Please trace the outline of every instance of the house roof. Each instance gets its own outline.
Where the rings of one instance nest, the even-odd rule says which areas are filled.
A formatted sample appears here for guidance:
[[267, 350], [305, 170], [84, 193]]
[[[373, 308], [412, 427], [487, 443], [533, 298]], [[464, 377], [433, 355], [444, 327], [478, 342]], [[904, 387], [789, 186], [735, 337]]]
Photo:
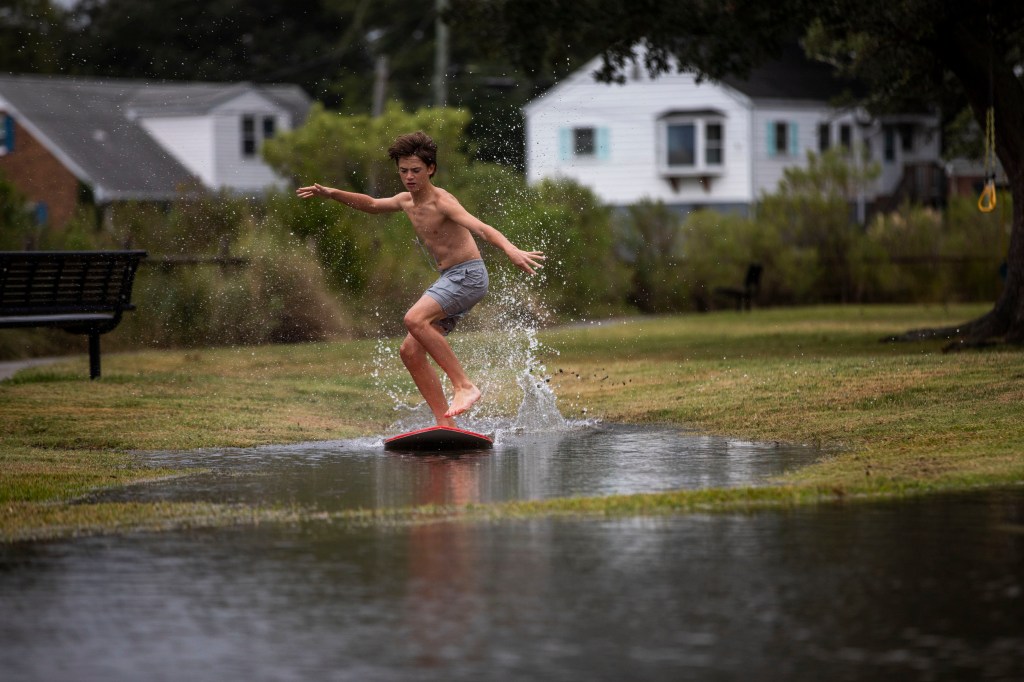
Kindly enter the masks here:
[[[794, 44], [786, 48], [778, 58], [764, 63], [755, 68], [745, 77], [732, 76], [724, 78], [718, 83], [744, 96], [754, 103], [803, 102], [827, 103], [849, 90], [857, 91], [857, 86], [837, 78], [829, 65], [809, 60], [798, 45]], [[523, 110], [529, 112], [539, 106], [550, 94], [577, 83], [584, 79], [592, 80], [594, 71], [601, 65], [601, 57], [596, 57], [564, 80], [554, 85], [549, 91], [527, 103]], [[642, 47], [637, 47], [636, 52], [642, 64]], [[666, 78], [663, 82], [670, 86], [671, 81]]]
[[256, 91], [290, 113], [296, 125], [305, 119], [310, 99], [296, 86], [268, 86], [246, 83], [180, 83], [42, 76], [0, 76], [0, 102], [5, 102], [9, 111], [78, 178], [92, 188], [97, 201], [102, 204], [112, 200], [158, 200], [175, 198], [183, 187], [198, 186], [200, 181], [153, 139], [138, 122], [139, 117], [158, 115], [202, 115], [248, 91]]
[[743, 78], [734, 76], [723, 78], [722, 82], [755, 100], [777, 100], [827, 102], [853, 88], [852, 84], [837, 78], [830, 66], [809, 60], [798, 45], [791, 45], [784, 50], [780, 57], [753, 68], [748, 76]]

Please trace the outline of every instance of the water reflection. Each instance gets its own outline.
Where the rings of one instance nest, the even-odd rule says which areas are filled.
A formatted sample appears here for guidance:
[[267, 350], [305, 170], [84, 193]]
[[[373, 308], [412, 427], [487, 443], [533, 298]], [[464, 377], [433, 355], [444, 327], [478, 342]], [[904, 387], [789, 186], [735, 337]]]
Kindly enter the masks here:
[[[444, 523], [414, 528], [347, 528], [321, 524], [145, 535], [0, 547], [0, 667], [6, 680], [237, 680], [627, 680], [861, 680], [1020, 680], [1024, 675], [1024, 488], [878, 504], [829, 505], [785, 511], [623, 520], [540, 520], [477, 524]], [[443, 462], [437, 461], [440, 495], [462, 496]]]
[[587, 426], [546, 433], [500, 433], [493, 450], [455, 456], [407, 454], [384, 452], [379, 438], [254, 448], [141, 454], [141, 458], [155, 466], [206, 467], [209, 473], [181, 479], [111, 491], [90, 499], [117, 500], [206, 500], [224, 502], [301, 504], [326, 509], [394, 507], [421, 504], [450, 504], [589, 495], [597, 495], [760, 484], [792, 468], [812, 462], [818, 455], [817, 451], [802, 446], [754, 443], [697, 435], [670, 427]]

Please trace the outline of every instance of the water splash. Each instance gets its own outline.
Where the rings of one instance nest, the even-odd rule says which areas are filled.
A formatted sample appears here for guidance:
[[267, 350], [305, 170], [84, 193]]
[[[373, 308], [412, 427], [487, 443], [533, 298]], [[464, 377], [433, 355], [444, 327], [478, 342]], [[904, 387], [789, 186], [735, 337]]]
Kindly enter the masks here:
[[[567, 421], [561, 413], [542, 358], [558, 352], [541, 344], [537, 332], [550, 319], [543, 298], [548, 272], [541, 269], [532, 277], [509, 265], [502, 252], [484, 246], [484, 257], [490, 273], [490, 291], [448, 340], [472, 380], [481, 389], [483, 396], [470, 413], [457, 420], [460, 426], [494, 435], [566, 431], [578, 427], [580, 423]], [[485, 219], [512, 236], [521, 248], [551, 252], [551, 246], [543, 218], [516, 208], [530, 205], [529, 189], [510, 174], [507, 183], [498, 174], [488, 178], [497, 185], [490, 189], [490, 200], [478, 207]], [[400, 339], [380, 341], [373, 361], [375, 386], [393, 400], [397, 416], [389, 431], [395, 432], [430, 426], [435, 420], [403, 368], [397, 349]], [[443, 382], [450, 399], [452, 390], [446, 378]]]
[[[492, 268], [492, 287], [487, 298], [460, 324], [466, 326], [447, 338], [470, 376], [483, 393], [483, 397], [469, 414], [457, 420], [461, 427], [496, 435], [566, 431], [579, 425], [565, 419], [559, 410], [557, 397], [550, 385], [550, 377], [541, 357], [558, 353], [541, 342], [537, 334], [546, 317], [537, 292], [543, 288], [543, 276], [529, 278], [507, 268]], [[391, 399], [397, 416], [387, 431], [400, 432], [434, 425], [433, 416], [406, 374], [397, 351], [401, 339], [382, 339], [377, 342], [370, 373], [376, 388]], [[450, 398], [450, 385], [445, 378], [444, 383]]]

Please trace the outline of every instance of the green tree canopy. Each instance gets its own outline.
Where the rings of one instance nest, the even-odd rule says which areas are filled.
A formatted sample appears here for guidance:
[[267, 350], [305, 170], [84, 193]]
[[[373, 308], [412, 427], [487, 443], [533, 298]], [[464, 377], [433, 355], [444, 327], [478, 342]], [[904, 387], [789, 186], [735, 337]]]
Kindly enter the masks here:
[[[438, 5], [431, 1], [412, 5], [396, 0], [171, 0], [80, 0], [68, 11], [55, 6], [53, 0], [7, 0], [0, 3], [0, 70], [16, 73], [59, 73], [72, 75], [170, 80], [281, 82], [297, 83], [324, 105], [351, 113], [369, 113], [374, 106], [378, 62], [386, 64], [384, 98], [412, 109], [435, 104], [433, 88]], [[552, 71], [528, 73], [511, 67], [507, 59], [488, 57], [486, 46], [473, 31], [453, 31], [448, 42], [446, 106], [471, 109], [474, 117], [466, 132], [473, 143], [469, 150], [474, 157], [522, 168], [524, 163], [521, 107], [551, 82], [553, 75], [565, 73], [591, 54], [589, 48]]]
[[66, 33], [66, 15], [52, 6], [49, 0], [3, 0], [0, 4], [0, 72], [11, 72], [52, 73], [59, 68], [59, 48], [63, 43]]
[[992, 311], [976, 321], [934, 333], [959, 336], [965, 344], [996, 337], [1024, 344], [1024, 86], [1018, 73], [1024, 42], [1024, 5], [1015, 0], [960, 2], [953, 0], [754, 0], [680, 0], [676, 2], [601, 0], [451, 0], [450, 18], [457, 28], [475, 31], [483, 41], [525, 68], [541, 68], [582, 45], [590, 45], [603, 57], [594, 77], [607, 81], [620, 80], [626, 66], [640, 59], [652, 76], [678, 69], [695, 71], [700, 79], [740, 74], [780, 53], [786, 43], [800, 37], [809, 55], [832, 65], [838, 74], [856, 77], [870, 89], [863, 102], [874, 112], [913, 106], [944, 106], [949, 113], [968, 105], [978, 125], [984, 129], [989, 108], [994, 109], [996, 151], [1009, 179], [1014, 209], [1005, 286]]

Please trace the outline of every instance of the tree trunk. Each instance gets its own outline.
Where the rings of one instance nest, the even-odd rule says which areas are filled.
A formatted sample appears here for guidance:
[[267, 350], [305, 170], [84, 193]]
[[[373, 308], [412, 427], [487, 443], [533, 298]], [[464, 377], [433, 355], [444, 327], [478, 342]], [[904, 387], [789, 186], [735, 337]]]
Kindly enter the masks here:
[[949, 338], [952, 342], [945, 349], [950, 350], [988, 344], [997, 339], [1016, 344], [1024, 344], [1024, 89], [1006, 58], [1007, 51], [1002, 45], [992, 44], [992, 36], [972, 32], [971, 27], [947, 22], [938, 32], [938, 40], [934, 48], [941, 62], [960, 81], [979, 125], [984, 131], [988, 106], [994, 106], [996, 152], [1007, 175], [1013, 202], [1012, 226], [1007, 258], [1007, 269], [1004, 287], [991, 311], [976, 319], [954, 327], [914, 330], [889, 340], [911, 340], [927, 338]]

